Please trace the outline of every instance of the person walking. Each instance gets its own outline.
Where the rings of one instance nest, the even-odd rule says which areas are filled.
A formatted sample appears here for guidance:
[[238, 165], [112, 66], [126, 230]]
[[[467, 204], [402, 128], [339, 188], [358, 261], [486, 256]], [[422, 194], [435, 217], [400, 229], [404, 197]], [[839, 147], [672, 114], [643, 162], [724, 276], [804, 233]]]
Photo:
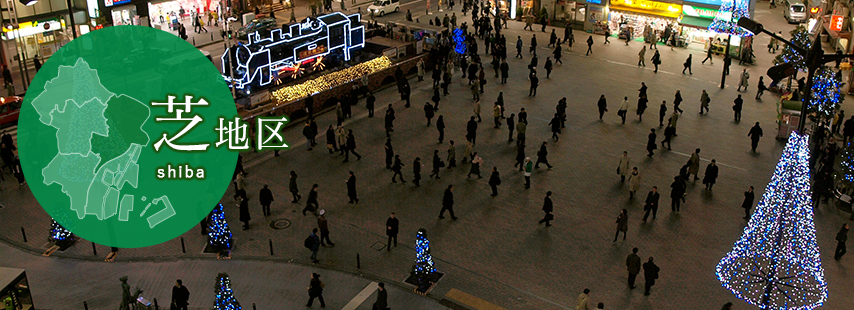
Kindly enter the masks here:
[[552, 192], [548, 190], [544, 199], [544, 204], [542, 208], [544, 214], [544, 218], [539, 221], [539, 224], [545, 223], [547, 227], [552, 226], [549, 221], [552, 221], [554, 217], [552, 213], [553, 211], [553, 203], [551, 199]]
[[385, 289], [385, 285], [383, 282], [379, 282], [381, 283], [378, 283], [377, 294], [377, 298], [374, 304], [373, 305], [373, 309], [376, 310], [385, 310], [389, 309], [388, 307], [387, 296], [387, 292]]
[[523, 58], [522, 53], [523, 42], [522, 41], [521, 36], [517, 36], [516, 47], [517, 53], [515, 57], [522, 59]]
[[321, 242], [319, 237], [317, 236], [318, 228], [313, 228], [311, 233], [309, 237], [305, 241], [305, 246], [312, 252], [311, 257], [312, 262], [316, 264], [320, 261], [317, 258], [317, 254], [319, 250]]
[[547, 141], [543, 141], [539, 150], [537, 153], [537, 161], [534, 168], [538, 168], [538, 167], [540, 163], [545, 164], [550, 170], [553, 166], [548, 163], [547, 155], [548, 155], [547, 145]]
[[425, 102], [425, 104], [423, 108], [425, 116], [427, 120], [427, 127], [429, 127], [431, 123], [431, 121], [435, 114], [435, 111], [433, 107], [429, 102]]
[[325, 133], [326, 141], [327, 148], [330, 154], [333, 154], [333, 151], [338, 152], [338, 147], [336, 143], [336, 140], [335, 131], [332, 125], [330, 125], [327, 129]]
[[348, 132], [346, 140], [345, 158], [343, 162], [348, 162], [350, 152], [351, 153], [353, 153], [356, 157], [357, 155], [357, 160], [359, 160], [363, 157], [361, 155], [355, 152], [356, 145], [354, 136], [353, 131], [351, 128]]
[[500, 106], [498, 102], [495, 102], [493, 108], [493, 112], [494, 124], [493, 128], [498, 129], [500, 128], [501, 124], [502, 107]]
[[560, 63], [562, 66], [562, 49], [561, 45], [557, 45], [554, 50], [553, 53], [555, 61], [554, 62], [555, 64]]
[[[733, 303], [731, 302], [727, 302], [722, 306], [721, 310], [732, 310]], [[774, 2], [772, 1], [771, 1], [772, 3]]]
[[617, 219], [615, 222], [617, 225], [615, 237], [613, 241], [614, 242], [616, 242], [619, 234], [621, 232], [623, 232], [624, 236], [623, 240], [625, 241], [628, 227], [628, 222], [627, 211], [626, 209], [622, 209], [621, 213], [619, 214]]
[[637, 114], [639, 118], [639, 121], [642, 121], [642, 118], [645, 111], [647, 109], [648, 101], [647, 97], [645, 95], [640, 97], [639, 96], [638, 102], [636, 115]]
[[471, 116], [469, 121], [467, 122], [466, 129], [467, 135], [466, 133], [466, 138], [471, 141], [472, 145], [476, 143], [476, 138], [478, 125], [476, 121], [475, 120], [475, 116]]
[[448, 169], [450, 169], [456, 166], [455, 147], [453, 139], [449, 141], [449, 146], [447, 150], [447, 153]]
[[550, 74], [553, 68], [553, 64], [550, 57], [547, 57], [547, 58], [544, 64], [544, 68], [546, 71], [547, 75], [547, 79], [550, 79]]
[[657, 72], [661, 63], [660, 54], [658, 50], [656, 49], [652, 58], [651, 57], [651, 61], [654, 66], [654, 73], [658, 73]]
[[479, 157], [477, 152], [472, 153], [472, 159], [471, 163], [472, 165], [468, 174], [467, 177], [468, 179], [473, 174], [478, 176], [478, 178], [482, 178], [480, 171], [480, 167], [483, 162], [483, 160], [480, 156]]
[[718, 176], [718, 167], [715, 160], [713, 158], [706, 168], [705, 173], [703, 180], [703, 184], [705, 184], [705, 190], [712, 190], [712, 188], [715, 183]]
[[190, 293], [186, 286], [183, 286], [183, 283], [181, 279], [177, 279], [175, 284], [172, 289], [172, 296], [170, 308], [178, 310], [187, 310]]
[[734, 121], [736, 122], [740, 122], [742, 108], [743, 104], [743, 100], [741, 96], [741, 94], [738, 94], [736, 99], [732, 102], [734, 102], [733, 108], [734, 114]]
[[491, 197], [496, 197], [498, 194], [497, 190], [497, 186], [501, 184], [501, 181], [499, 172], [497, 171], [497, 167], [493, 167], [493, 168], [488, 184], [490, 185], [492, 192]]
[[439, 156], [439, 150], [435, 149], [434, 152], [433, 161], [432, 159], [433, 168], [431, 174], [428, 176], [432, 178], [435, 175], [436, 179], [440, 179], [439, 173], [441, 168], [445, 166], [444, 161], [443, 163], [441, 159]]
[[626, 260], [626, 264], [628, 273], [628, 283], [629, 289], [634, 289], [635, 285], [634, 284], [637, 276], [640, 272], [641, 266], [641, 258], [637, 254], [639, 250], [637, 247], [632, 249], [632, 253], [629, 254]]
[[502, 59], [501, 63], [499, 67], [501, 74], [501, 84], [506, 84], [507, 80], [509, 76], [509, 65], [507, 64], [505, 59]]
[[267, 184], [264, 184], [262, 189], [260, 191], [259, 196], [259, 200], [262, 207], [262, 211], [265, 216], [270, 216], [270, 206], [274, 198], [271, 190], [269, 189]]
[[524, 162], [523, 164], [525, 168], [524, 170], [525, 184], [525, 189], [531, 188], [530, 187], [530, 177], [533, 170], [533, 163], [530, 158], [531, 157], [526, 157]]
[[655, 284], [655, 280], [658, 279], [659, 275], [660, 268], [653, 262], [653, 257], [649, 257], [648, 262], [644, 263], [642, 267], [643, 267], [645, 280], [645, 288], [644, 295], [649, 297], [650, 293], [650, 288]]
[[685, 193], [685, 183], [681, 176], [676, 176], [670, 186], [671, 188], [671, 192], [670, 196], [671, 200], [671, 208], [672, 212], [679, 212], [682, 200]]
[[700, 100], [701, 104], [700, 110], [699, 114], [703, 114], [703, 113], [705, 109], [706, 114], [708, 114], [709, 110], [710, 97], [706, 91], [705, 88], [702, 92]]
[[758, 85], [757, 94], [755, 98], [757, 100], [761, 100], [761, 96], [767, 89], [767, 88], [764, 81], [763, 76], [760, 76], [759, 78]]
[[522, 145], [520, 146], [525, 146], [526, 138], [526, 133], [527, 123], [526, 121], [522, 121], [522, 117], [521, 116], [524, 111], [520, 114], [519, 120], [516, 124], [517, 138], [517, 146]]
[[447, 189], [444, 192], [442, 204], [442, 208], [439, 215], [439, 219], [444, 219], [444, 213], [446, 210], [450, 213], [452, 220], [457, 220], [457, 218], [454, 214], [453, 207], [454, 202], [453, 189], [453, 185], [448, 185]]
[[667, 143], [667, 149], [671, 151], [671, 141], [675, 134], [675, 127], [672, 127], [669, 123], [668, 125], [664, 130], [664, 134], [665, 140], [664, 138], [661, 142], [662, 147], [664, 147], [664, 144]]
[[[625, 124], [626, 117], [627, 115], [627, 111], [629, 107], [629, 105], [627, 97], [624, 97], [624, 99], [620, 104], [617, 114], [621, 117], [622, 123], [623, 124]], [[645, 94], [642, 94], [641, 98], [645, 98]]]
[[601, 95], [597, 103], [599, 114], [599, 118], [600, 122], [603, 121], [603, 117], [604, 113], [608, 111], [607, 106], [607, 102], [605, 96], [603, 95], [605, 94]]
[[384, 143], [385, 159], [386, 169], [390, 170], [393, 163], [394, 155], [394, 151], [393, 146], [391, 143], [391, 139], [387, 137], [385, 144]]
[[844, 122], [843, 135], [843, 143], [846, 144], [850, 141], [853, 136], [854, 138], [854, 116], [851, 116], [849, 119]]
[[629, 169], [630, 165], [630, 159], [626, 151], [625, 150], [619, 160], [617, 169], [616, 170], [618, 175], [620, 175], [621, 179], [621, 183], [625, 182], [626, 176], [630, 173]]
[[653, 186], [651, 191], [648, 194], [645, 200], [644, 209], [643, 207], [644, 213], [643, 222], [645, 223], [651, 211], [653, 219], [657, 218], [656, 217], [659, 201], [660, 196], [657, 191], [657, 187]]
[[301, 194], [300, 196], [299, 193], [297, 182], [297, 175], [294, 171], [290, 171], [289, 184], [289, 190], [292, 194], [293, 198], [292, 203], [298, 203], [301, 198]]
[[335, 133], [339, 148], [339, 155], [344, 155], [346, 151], [347, 147], [346, 145], [347, 141], [347, 130], [345, 130], [343, 126], [337, 126], [336, 131]]
[[320, 210], [319, 215], [317, 220], [317, 224], [320, 231], [320, 245], [326, 247], [328, 242], [328, 246], [333, 247], [334, 243], [329, 239], [329, 233], [328, 222], [325, 216], [325, 210]]
[[835, 260], [840, 260], [842, 256], [846, 253], [846, 246], [845, 242], [847, 241], [847, 234], [849, 227], [847, 223], [844, 223], [840, 230], [838, 232], [835, 239], [837, 240], [837, 247], [835, 251], [835, 257], [834, 255]]
[[592, 35], [590, 35], [586, 41], [587, 43], [588, 48], [586, 52], [586, 56], [592, 53], [592, 46], [594, 41], [593, 40]]
[[746, 91], [748, 87], [749, 77], [750, 77], [748, 71], [747, 73], [747, 69], [743, 69], [743, 71], [740, 77], [739, 84], [737, 90], [737, 91], [741, 91], [741, 88], [744, 87], [745, 91]]
[[347, 180], [345, 181], [347, 188], [347, 192], [349, 199], [349, 203], [353, 203], [358, 204], [359, 200], [357, 197], [356, 182], [356, 178], [353, 171], [349, 171], [349, 176]]
[[581, 294], [579, 295], [577, 299], [576, 310], [589, 310], [589, 296], [590, 290], [586, 288], [585, 288]]
[[750, 186], [748, 190], [744, 192], [744, 199], [742, 204], [742, 208], [745, 210], [745, 214], [744, 219], [749, 219], [750, 213], [750, 209], [752, 208], [755, 196], [754, 195], [754, 187]]
[[444, 137], [444, 131], [446, 127], [445, 124], [444, 120], [443, 115], [439, 115], [436, 122], [436, 126], [438, 133], [439, 131], [439, 136], [438, 140], [439, 144], [443, 143]]
[[688, 162], [689, 167], [688, 172], [689, 175], [693, 174], [694, 176], [693, 180], [699, 180], [698, 176], [700, 160], [699, 153], [701, 151], [698, 147], [693, 154], [692, 152]]
[[248, 203], [249, 199], [246, 197], [241, 197], [238, 203], [239, 211], [239, 221], [243, 222], [243, 230], [245, 231], [249, 229], [249, 222], [251, 218], [249, 211]]
[[506, 123], [508, 128], [509, 133], [508, 136], [508, 142], [512, 142], [513, 140], [513, 132], [515, 128], [515, 113], [511, 113], [511, 115], [506, 119]]
[[395, 118], [394, 114], [389, 110], [387, 110], [384, 119], [384, 126], [387, 138], [388, 136], [389, 138], [392, 131], [393, 133], [393, 122]]
[[637, 65], [638, 67], [643, 66], [645, 67], [645, 61], [646, 45], [644, 45], [640, 51], [638, 53], [638, 63]]
[[674, 102], [673, 100], [674, 106], [674, 112], [683, 113], [684, 111], [679, 107], [683, 99], [681, 95], [681, 91], [679, 90], [678, 89], [674, 95]]
[[756, 154], [756, 149], [758, 145], [759, 141], [763, 134], [762, 128], [759, 126], [759, 122], [756, 122], [754, 126], [749, 130], [748, 136], [751, 140], [751, 144], [752, 152]]
[[711, 65], [713, 65], [713, 57], [712, 59], [713, 51], [713, 46], [711, 43], [706, 51], [706, 57], [702, 62], [703, 66], [704, 65], [706, 60], [709, 60]]
[[676, 133], [676, 128], [680, 114], [675, 111], [672, 113], [670, 118], [669, 120], [669, 124], [672, 128], [673, 126], [673, 135], [674, 137], [678, 136]]
[[407, 182], [403, 179], [402, 172], [402, 168], [404, 165], [401, 160], [399, 155], [395, 155], [394, 157], [394, 161], [392, 167], [393, 174], [392, 181], [394, 183], [396, 183], [396, 176], [400, 176], [401, 181], [404, 183]]
[[840, 110], [840, 112], [834, 115], [834, 118], [832, 124], [832, 128], [831, 130], [832, 134], [839, 134], [839, 130], [842, 125], [844, 121], [845, 114], [844, 110]]
[[667, 113], [666, 101], [662, 101], [659, 111], [659, 127], [662, 127], [663, 125], [663, 120]]
[[639, 188], [641, 177], [639, 174], [638, 168], [637, 167], [633, 167], [631, 174], [630, 174], [628, 179], [629, 185], [630, 198], [631, 200], [634, 196], [634, 195]]
[[533, 97], [536, 96], [539, 80], [537, 76], [536, 77], [536, 72], [532, 72], [530, 78], [530, 84], [529, 97]]
[[396, 217], [395, 213], [391, 212], [389, 217], [386, 222], [386, 235], [388, 236], [387, 247], [388, 251], [390, 251], [392, 246], [392, 241], [395, 248], [397, 245], [397, 237], [399, 229], [399, 221]]
[[648, 154], [647, 156], [651, 158], [654, 154], [653, 150], [657, 149], [655, 128], [651, 128], [648, 137], [647, 148]]
[[692, 70], [692, 54], [689, 54], [688, 58], [686, 60], [683, 65], [683, 69], [682, 74], [685, 74], [685, 70], [688, 70], [689, 74], [693, 75]]
[[325, 302], [323, 298], [322, 294], [325, 284], [319, 279], [320, 275], [316, 273], [312, 273], [311, 276], [310, 286], [307, 289], [310, 297], [305, 307], [312, 307], [312, 303], [316, 297], [318, 299], [322, 308], [325, 308]]
[[[413, 170], [413, 183], [416, 187], [420, 187], [421, 174], [421, 170], [423, 166], [421, 162], [420, 157], [416, 157], [414, 161], [412, 166]], [[402, 179], [402, 174], [401, 176], [401, 181]]]

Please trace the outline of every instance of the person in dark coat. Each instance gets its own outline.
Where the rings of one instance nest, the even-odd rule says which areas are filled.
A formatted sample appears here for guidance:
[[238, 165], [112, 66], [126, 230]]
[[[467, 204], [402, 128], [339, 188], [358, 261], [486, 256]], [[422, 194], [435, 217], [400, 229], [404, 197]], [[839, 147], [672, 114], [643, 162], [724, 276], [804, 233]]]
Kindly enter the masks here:
[[[662, 127], [663, 125], [663, 120], [667, 113], [666, 101], [662, 101], [662, 104], [660, 105], [659, 116], [659, 127]], [[674, 127], [674, 131], [675, 133], [675, 129]]]
[[640, 249], [636, 248], [636, 247], [632, 249], [632, 253], [627, 256], [626, 263], [628, 274], [628, 285], [630, 289], [634, 289], [635, 285], [634, 284], [637, 276], [640, 272], [641, 268], [641, 258], [637, 254], [639, 250]]
[[439, 136], [438, 141], [440, 144], [443, 143], [444, 137], [444, 129], [446, 128], [444, 120], [443, 115], [439, 115], [437, 119], [436, 126], [438, 133], [439, 131]]
[[497, 186], [501, 184], [501, 181], [499, 172], [497, 171], [497, 167], [493, 167], [493, 169], [488, 183], [490, 186], [492, 190], [492, 194], [490, 195], [495, 198], [498, 194], [497, 190]]
[[523, 171], [524, 169], [524, 161], [526, 157], [525, 150], [525, 146], [523, 145], [517, 145], [517, 154], [515, 159], [516, 161], [514, 165], [514, 167], [518, 166], [519, 167], [519, 171]]
[[642, 96], [638, 98], [637, 113], [638, 117], [639, 115], [639, 120], [642, 121], [642, 118], [644, 113], [647, 108], [648, 102], [648, 100], [646, 96]]
[[841, 228], [837, 234], [835, 239], [838, 241], [837, 247], [835, 251], [835, 257], [834, 255], [835, 260], [839, 260], [846, 252], [846, 246], [845, 242], [847, 241], [847, 234], [849, 227], [846, 222]]
[[302, 211], [303, 215], [305, 216], [306, 215], [306, 211], [316, 212], [317, 211], [319, 207], [318, 200], [318, 193], [319, 185], [315, 183], [312, 187], [309, 193], [306, 206]]
[[501, 84], [506, 84], [507, 79], [509, 76], [509, 66], [506, 62], [506, 60], [502, 60], [501, 65], [500, 63], [501, 79]]
[[317, 213], [319, 214], [317, 222], [320, 233], [320, 242], [321, 246], [327, 246], [326, 242], [331, 248], [334, 244], [329, 238], [329, 233], [328, 222], [325, 216], [325, 210], [321, 210]]
[[743, 98], [742, 100], [740, 93], [734, 101], [733, 109], [734, 113], [734, 121], [736, 122], [740, 122], [741, 114], [743, 103]]
[[40, 70], [42, 66], [42, 62], [38, 55], [35, 55], [33, 58], [34, 65], [35, 67], [36, 73]]
[[562, 121], [561, 116], [557, 113], [555, 113], [553, 118], [552, 118], [548, 124], [551, 128], [552, 136], [555, 142], [559, 140], [559, 135], [561, 132], [561, 128]]
[[653, 263], [653, 257], [650, 257], [647, 263], [643, 263], [643, 267], [645, 279], [645, 290], [644, 295], [646, 296], [650, 295], [650, 288], [655, 284], [655, 280], [659, 277], [660, 268]]
[[175, 307], [177, 309], [187, 310], [190, 293], [187, 288], [183, 285], [182, 280], [178, 279], [175, 286], [173, 286], [172, 291], [172, 298], [171, 302]]
[[542, 208], [544, 214], [544, 218], [539, 221], [539, 224], [545, 223], [547, 227], [552, 226], [549, 221], [552, 221], [554, 217], [552, 211], [553, 213], [553, 203], [551, 198], [552, 192], [548, 191], [544, 200], [544, 204]]
[[550, 79], [550, 74], [553, 68], [553, 64], [549, 56], [547, 58], [544, 64], [544, 69], [546, 70], [547, 74], [547, 79]]
[[851, 139], [854, 135], [854, 116], [851, 116], [850, 118], [843, 123], [843, 135], [844, 141], [843, 139], [843, 144], [847, 144]]
[[386, 169], [391, 169], [393, 164], [394, 152], [393, 147], [391, 143], [391, 139], [389, 138], [388, 137], [384, 146], [385, 153], [385, 157]]
[[261, 204], [263, 213], [266, 216], [270, 216], [270, 206], [274, 198], [272, 193], [267, 184], [266, 183], [260, 191], [259, 196], [259, 200]]
[[399, 227], [399, 221], [396, 217], [395, 213], [392, 212], [386, 222], [386, 235], [388, 236], [387, 247], [390, 252], [392, 245], [392, 241], [395, 248], [397, 245], [397, 238]]
[[374, 113], [376, 98], [371, 90], [370, 92], [369, 90], [366, 100], [366, 108], [368, 111], [368, 117], [372, 118], [373, 116], [374, 118]]
[[355, 152], [356, 145], [355, 140], [352, 129], [350, 129], [349, 131], [348, 129], [348, 134], [346, 139], [345, 160], [342, 162], [348, 162], [350, 152], [357, 156], [357, 160], [361, 160], [362, 156]]
[[297, 175], [294, 170], [290, 172], [289, 183], [289, 191], [292, 193], [293, 197], [292, 203], [297, 203], [301, 199], [301, 195], [299, 195], [299, 192], [297, 184]]
[[311, 307], [314, 300], [316, 298], [319, 300], [321, 307], [325, 307], [325, 302], [322, 295], [323, 290], [325, 286], [323, 282], [319, 280], [320, 275], [316, 273], [312, 273], [311, 277], [310, 286], [308, 287], [309, 299], [305, 307]]
[[587, 40], [588, 49], [587, 50], [586, 55], [590, 55], [588, 54], [592, 53], [592, 48], [593, 42], [592, 35], [590, 35]]
[[332, 125], [330, 125], [325, 133], [326, 139], [327, 148], [330, 154], [333, 154], [333, 150], [336, 152], [340, 151], [339, 150], [337, 146], [336, 140], [335, 131]]
[[373, 309], [378, 310], [385, 310], [389, 309], [388, 307], [387, 296], [387, 292], [385, 289], [385, 284], [381, 281], [379, 284], [378, 282], [377, 298], [374, 304], [373, 305]]
[[244, 223], [243, 228], [244, 231], [249, 229], [249, 220], [251, 219], [249, 211], [248, 202], [249, 199], [245, 197], [241, 197], [241, 199], [239, 203], [239, 220]]
[[[413, 163], [413, 173], [414, 177], [413, 178], [413, 182], [416, 187], [420, 186], [422, 163], [421, 165], [420, 157], [416, 157]], [[402, 179], [402, 174], [401, 176], [401, 181]]]
[[537, 77], [535, 72], [532, 72], [532, 73], [530, 77], [530, 85], [529, 96], [534, 97], [532, 96], [536, 96], [539, 80]]
[[393, 175], [392, 180], [393, 183], [396, 183], [396, 177], [399, 176], [401, 180], [403, 183], [407, 182], [403, 179], [402, 172], [402, 167], [405, 166], [402, 162], [399, 155], [395, 155], [394, 158], [394, 162], [392, 166]]
[[466, 133], [466, 138], [472, 142], [472, 144], [475, 144], [476, 142], [477, 129], [478, 125], [476, 121], [474, 116], [471, 116], [469, 121], [467, 123], [466, 129], [467, 135]]
[[751, 144], [752, 150], [755, 154], [759, 141], [763, 134], [762, 128], [759, 126], [759, 122], [756, 122], [755, 124], [750, 130], [748, 134], [751, 140]]
[[652, 213], [652, 218], [655, 219], [656, 217], [659, 201], [660, 196], [657, 191], [657, 187], [653, 186], [651, 191], [648, 194], [645, 200], [644, 208], [644, 212], [643, 222], [645, 223], [650, 213]]
[[349, 203], [354, 203], [358, 204], [359, 200], [357, 197], [356, 182], [356, 178], [353, 171], [349, 171], [349, 176], [347, 180], [346, 181], [347, 191], [349, 199]]
[[439, 173], [441, 168], [444, 166], [444, 161], [443, 163], [439, 155], [439, 150], [434, 150], [434, 154], [433, 158], [432, 163], [433, 168], [431, 174], [428, 176], [432, 178], [435, 175], [436, 179], [440, 179]]
[[392, 111], [388, 110], [387, 109], [386, 114], [384, 120], [384, 126], [386, 133], [387, 137], [390, 137], [391, 132], [393, 132], [393, 123], [395, 119], [394, 113]]
[[433, 85], [433, 89], [439, 87], [440, 81], [442, 77], [441, 70], [438, 64], [437, 64], [432, 72]]
[[553, 166], [548, 163], [547, 155], [548, 155], [547, 147], [547, 143], [548, 142], [544, 141], [541, 146], [538, 152], [537, 153], [537, 161], [535, 164], [535, 168], [538, 168], [538, 165], [541, 163], [545, 164], [550, 170]]
[[654, 155], [653, 150], [657, 149], [655, 128], [652, 128], [648, 136], [647, 148], [648, 152], [648, 157], [652, 157]]
[[453, 185], [449, 185], [444, 192], [442, 204], [442, 208], [439, 215], [439, 219], [444, 219], [444, 213], [446, 210], [449, 211], [452, 219], [455, 220], [458, 218], [454, 216], [453, 206], [454, 202], [453, 189]]
[[628, 222], [627, 211], [626, 209], [622, 209], [622, 210], [618, 217], [616, 221], [617, 227], [615, 237], [613, 241], [614, 242], [616, 242], [619, 234], [621, 232], [623, 232], [624, 236], [623, 240], [625, 240], [628, 227]]
[[600, 97], [597, 104], [599, 113], [599, 119], [601, 122], [604, 114], [604, 113], [608, 111], [607, 106], [607, 102], [605, 97], [603, 93]]
[[670, 197], [672, 201], [671, 205], [672, 211], [679, 212], [682, 199], [685, 193], [685, 184], [681, 176], [677, 176], [671, 184], [671, 193]]
[[716, 163], [715, 159], [712, 159], [710, 164], [708, 164], [706, 168], [705, 173], [703, 180], [703, 184], [705, 184], [706, 190], [711, 190], [716, 181], [718, 174], [718, 167]]
[[307, 139], [308, 151], [311, 151], [313, 146], [315, 145], [314, 139], [316, 135], [312, 129], [310, 121], [306, 121], [305, 125], [302, 132], [303, 136]]
[[745, 210], [745, 214], [744, 219], [749, 219], [750, 213], [750, 209], [752, 208], [755, 196], [754, 191], [754, 187], [750, 186], [748, 190], [744, 192], [744, 199], [742, 204], [742, 208]]
[[431, 106], [429, 102], [426, 102], [423, 109], [424, 109], [425, 117], [427, 120], [427, 127], [429, 127], [431, 123], [431, 119], [433, 118], [435, 113], [432, 104]]
[[508, 127], [509, 133], [508, 138], [509, 136], [508, 142], [512, 142], [513, 140], [513, 132], [515, 128], [515, 113], [511, 113], [510, 117], [506, 118], [506, 123]]

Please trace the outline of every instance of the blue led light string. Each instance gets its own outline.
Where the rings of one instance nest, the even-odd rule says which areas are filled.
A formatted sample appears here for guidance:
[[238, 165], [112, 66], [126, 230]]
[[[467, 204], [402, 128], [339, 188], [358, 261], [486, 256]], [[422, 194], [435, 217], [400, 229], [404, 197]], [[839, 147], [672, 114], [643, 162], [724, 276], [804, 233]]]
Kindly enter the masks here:
[[816, 71], [813, 81], [812, 90], [812, 98], [808, 107], [807, 105], [807, 114], [814, 115], [820, 119], [832, 119], [836, 111], [841, 105], [841, 103], [844, 98], [841, 94], [840, 86], [841, 88], [842, 81], [838, 79], [834, 71], [825, 65]]
[[430, 252], [429, 240], [426, 237], [426, 232], [424, 229], [420, 229], [417, 233], [416, 238], [416, 243], [415, 247], [416, 251], [416, 257], [414, 273], [418, 276], [428, 276], [436, 271]]
[[242, 308], [239, 303], [234, 296], [231, 288], [230, 281], [228, 274], [224, 273], [220, 273], [217, 277], [217, 281], [215, 287], [215, 295], [214, 310], [241, 310]]
[[52, 241], [63, 241], [72, 238], [72, 233], [61, 225], [56, 221], [52, 219], [51, 229], [49, 239]]
[[[784, 47], [781, 53], [774, 58], [774, 65], [778, 65], [784, 63], [789, 63], [793, 64], [795, 68], [801, 71], [806, 71], [807, 67], [805, 62], [803, 56], [790, 46], [787, 44], [783, 44]], [[805, 50], [809, 50], [811, 46], [811, 42], [806, 27], [799, 25], [789, 33], [792, 35], [791, 42], [797, 46]]]
[[723, 286], [731, 291], [739, 298], [762, 309], [787, 309], [808, 310], [821, 306], [827, 298], [827, 287], [817, 245], [810, 192], [808, 136], [793, 132], [764, 194], [741, 237], [716, 267], [716, 275]]
[[223, 248], [230, 249], [231, 247], [232, 233], [228, 227], [228, 224], [225, 219], [225, 216], [222, 204], [218, 204], [211, 213], [208, 233], [209, 239], [209, 243], [216, 248]]
[[455, 43], [455, 52], [461, 56], [466, 54], [467, 48], [465, 41], [465, 37], [462, 30], [458, 28], [457, 28], [453, 30], [453, 40]]
[[721, 7], [716, 16], [708, 28], [710, 31], [742, 37], [752, 36], [754, 34], [741, 27], [737, 26], [736, 22], [739, 18], [744, 17], [749, 18], [749, 0], [723, 0]]

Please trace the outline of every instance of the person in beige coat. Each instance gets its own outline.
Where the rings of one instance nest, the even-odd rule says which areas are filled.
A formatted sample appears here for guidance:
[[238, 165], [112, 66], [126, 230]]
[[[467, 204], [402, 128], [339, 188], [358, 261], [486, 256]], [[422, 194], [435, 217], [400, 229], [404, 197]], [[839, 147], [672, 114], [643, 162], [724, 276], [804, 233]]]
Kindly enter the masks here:
[[494, 128], [500, 128], [501, 124], [500, 118], [501, 120], [502, 109], [500, 105], [499, 105], [498, 102], [494, 103], [493, 111], [494, 123]]
[[586, 288], [585, 288], [582, 293], [578, 296], [576, 310], [589, 310], [589, 296], [590, 290]]
[[473, 149], [473, 142], [472, 144], [471, 140], [467, 140], [465, 146], [462, 160], [463, 164], [472, 153]]
[[701, 149], [697, 148], [694, 153], [693, 152], [688, 162], [689, 167], [688, 169], [688, 173], [689, 175], [693, 174], [694, 176], [694, 180], [699, 180], [698, 174], [700, 165], [700, 159], [699, 154], [700, 150]]
[[629, 168], [630, 166], [630, 159], [628, 155], [627, 156], [627, 151], [624, 151], [622, 156], [619, 161], [617, 169], [617, 173], [621, 176], [621, 182], [624, 182], [626, 177], [630, 172]]
[[474, 113], [478, 120], [478, 122], [482, 122], [482, 119], [480, 114], [481, 112], [481, 104], [479, 100], [477, 101], [476, 101], [473, 109], [473, 113]]
[[639, 174], [638, 169], [639, 168], [635, 167], [632, 170], [631, 175], [630, 173], [628, 181], [630, 188], [629, 187], [630, 195], [630, 199], [634, 197], [633, 196], [639, 188], [640, 184], [641, 177]]

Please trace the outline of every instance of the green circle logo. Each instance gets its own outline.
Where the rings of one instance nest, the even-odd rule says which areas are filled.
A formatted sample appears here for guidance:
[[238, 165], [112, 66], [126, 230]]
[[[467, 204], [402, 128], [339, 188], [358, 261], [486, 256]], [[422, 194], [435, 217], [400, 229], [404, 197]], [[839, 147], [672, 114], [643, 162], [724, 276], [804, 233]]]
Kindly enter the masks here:
[[33, 80], [22, 105], [18, 130], [19, 157], [30, 189], [43, 208], [64, 227], [83, 238], [104, 245], [127, 248], [150, 246], [170, 240], [188, 231], [212, 210], [229, 185], [236, 163], [237, 153], [228, 149], [242, 138], [234, 103], [227, 85], [214, 65], [197, 49], [172, 34], [151, 28], [136, 26], [115, 26], [87, 33], [64, 46], [45, 63]]

